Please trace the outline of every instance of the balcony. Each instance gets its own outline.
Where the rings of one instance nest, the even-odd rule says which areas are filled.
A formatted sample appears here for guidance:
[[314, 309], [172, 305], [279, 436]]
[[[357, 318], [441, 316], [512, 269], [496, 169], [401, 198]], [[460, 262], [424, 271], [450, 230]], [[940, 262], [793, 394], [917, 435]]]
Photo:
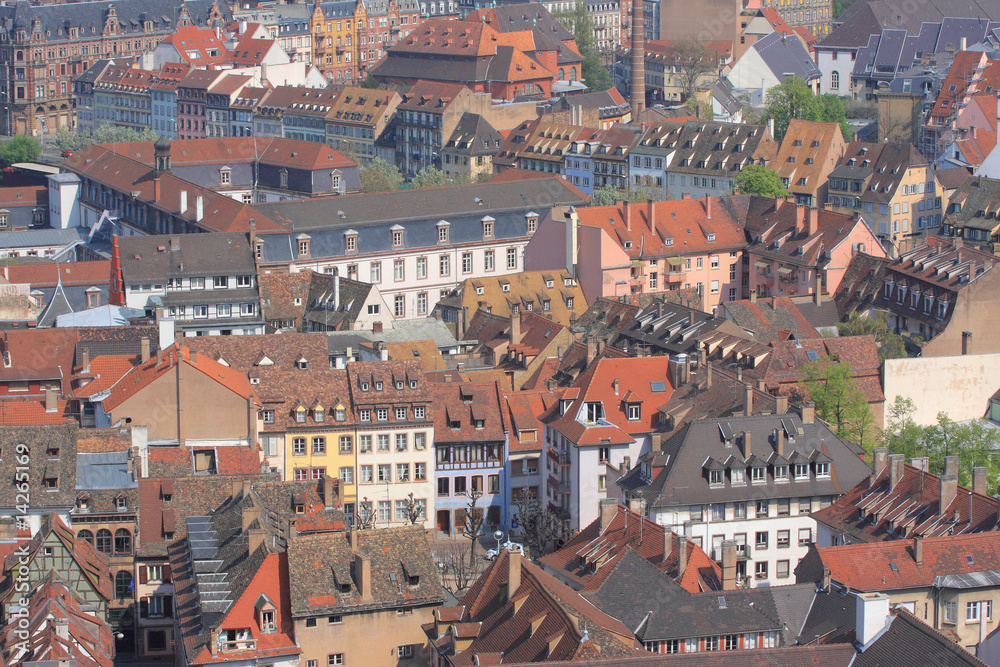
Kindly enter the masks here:
[[564, 451], [560, 452], [550, 447], [548, 450], [548, 455], [556, 464], [561, 465], [569, 465], [569, 460], [568, 451]]

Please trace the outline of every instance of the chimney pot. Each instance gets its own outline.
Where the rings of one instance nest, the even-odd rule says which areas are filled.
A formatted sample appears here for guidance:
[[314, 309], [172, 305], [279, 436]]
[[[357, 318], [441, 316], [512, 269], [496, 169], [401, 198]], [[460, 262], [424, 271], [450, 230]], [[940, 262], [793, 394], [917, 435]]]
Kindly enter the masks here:
[[776, 414], [782, 415], [788, 413], [788, 397], [785, 395], [780, 395], [775, 398], [776, 408]]
[[508, 603], [520, 587], [521, 579], [521, 555], [513, 552], [506, 552], [508, 560], [508, 573], [507, 596]]
[[815, 404], [811, 401], [806, 401], [802, 408], [801, 420], [805, 424], [813, 424], [815, 421]]
[[[957, 487], [958, 479], [956, 474], [944, 474], [939, 477], [940, 491], [939, 514], [944, 514], [945, 510], [950, 506], [957, 494]], [[957, 516], [958, 511], [956, 508], [955, 512]]]
[[972, 471], [972, 489], [974, 493], [985, 495], [987, 494], [987, 467], [974, 467]]
[[944, 474], [949, 475], [953, 474], [957, 476], [959, 472], [959, 456], [945, 456], [945, 463]]
[[923, 564], [923, 560], [922, 556], [923, 554], [923, 536], [917, 535], [914, 539], [914, 560], [916, 565], [920, 566]]

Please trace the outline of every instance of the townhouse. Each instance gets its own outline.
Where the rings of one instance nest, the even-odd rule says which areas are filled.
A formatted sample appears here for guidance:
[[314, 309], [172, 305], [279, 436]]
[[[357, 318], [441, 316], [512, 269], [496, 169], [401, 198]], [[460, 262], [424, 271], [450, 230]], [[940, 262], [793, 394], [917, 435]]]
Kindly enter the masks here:
[[774, 168], [778, 173], [785, 188], [794, 195], [796, 203], [811, 206], [818, 206], [827, 200], [828, 177], [844, 154], [846, 144], [838, 123], [825, 123], [792, 118], [780, 146]]
[[809, 513], [829, 505], [872, 472], [859, 456], [860, 448], [837, 437], [826, 424], [816, 419], [811, 403], [791, 413], [779, 408], [778, 414], [726, 417], [694, 420], [679, 430], [656, 451], [649, 451], [618, 483], [628, 497], [643, 500], [649, 518], [694, 540], [726, 567], [723, 551], [725, 541], [736, 542], [735, 572], [744, 587], [791, 584], [794, 569], [816, 539], [816, 523]]
[[279, 214], [289, 227], [284, 233], [257, 235], [255, 249], [260, 270], [278, 269], [300, 271], [307, 268], [376, 284], [396, 320], [429, 315], [437, 301], [469, 277], [515, 274], [524, 268], [522, 253], [547, 208], [554, 204], [582, 205], [587, 197], [560, 178], [549, 178], [440, 188], [431, 191], [413, 190], [338, 198], [332, 220], [328, 202], [317, 200], [257, 205], [261, 220]]
[[119, 249], [112, 264], [112, 302], [151, 312], [161, 311], [164, 315], [173, 319], [178, 330], [185, 336], [208, 335], [250, 335], [264, 332], [251, 238], [244, 234], [228, 234], [124, 237], [115, 240]]
[[836, 211], [847, 215], [862, 214], [872, 230], [888, 249], [896, 253], [911, 249], [918, 241], [940, 227], [943, 212], [942, 191], [928, 161], [911, 144], [899, 142], [876, 143], [848, 142], [838, 166], [829, 173], [826, 202]]
[[590, 143], [597, 136], [597, 130], [554, 121], [542, 117], [535, 120], [522, 123], [508, 135], [494, 159], [494, 164], [498, 172], [511, 167], [526, 170], [560, 174], [565, 174], [567, 180], [587, 192], [592, 192], [593, 165], [589, 162], [581, 162], [571, 159], [598, 151], [599, 145]]
[[462, 114], [451, 135], [447, 139], [441, 149], [441, 157], [442, 169], [447, 177], [458, 182], [477, 182], [493, 177], [493, 158], [503, 142], [503, 137], [487, 120], [478, 114], [466, 112]]
[[684, 197], [722, 196], [734, 191], [734, 180], [742, 168], [749, 165], [773, 166], [778, 146], [765, 126], [694, 120], [683, 123], [664, 123], [651, 128], [631, 150], [630, 176], [633, 187], [647, 188], [663, 199], [676, 199]]
[[515, 392], [506, 390], [502, 395], [501, 414], [506, 434], [507, 455], [504, 464], [504, 476], [507, 483], [503, 492], [510, 506], [532, 499], [551, 510], [559, 509], [559, 505], [551, 500], [542, 501], [542, 481], [547, 472], [541, 462], [548, 453], [543, 441], [544, 427], [541, 418], [557, 402], [557, 395], [546, 390], [523, 390]]
[[378, 667], [414, 667], [428, 664], [436, 650], [428, 642], [421, 627], [431, 623], [437, 610], [447, 601], [424, 529], [414, 526], [399, 526], [379, 529], [299, 536], [288, 545], [290, 609], [295, 638], [302, 651], [301, 660], [307, 664], [349, 665], [358, 663]]
[[505, 468], [507, 459], [505, 427], [500, 415], [501, 399], [499, 383], [464, 383], [432, 383], [430, 390], [435, 406], [434, 441], [435, 528], [439, 537], [463, 536], [475, 526], [481, 526], [483, 531], [492, 532], [508, 524], [508, 502], [504, 492], [507, 487]]
[[375, 157], [375, 139], [379, 137], [386, 128], [402, 98], [396, 91], [374, 91], [358, 87], [348, 86], [343, 89], [326, 116], [326, 144], [332, 148], [352, 155], [367, 162]]
[[1000, 190], [1000, 180], [977, 176], [967, 180], [954, 191], [949, 198], [941, 231], [944, 236], [957, 237], [967, 241], [972, 245], [988, 250], [1000, 237], [1000, 223], [997, 219], [996, 199]]
[[701, 296], [703, 310], [713, 313], [720, 302], [740, 298], [740, 252], [747, 246], [736, 218], [747, 219], [725, 199], [706, 197], [702, 199], [688, 199], [572, 209], [555, 209], [543, 219], [538, 232], [525, 249], [525, 268], [529, 270], [566, 269], [578, 280], [589, 303], [602, 296], [611, 298], [692, 289]]
[[433, 399], [419, 363], [411, 361], [358, 361], [348, 365], [351, 406], [357, 426], [357, 496], [356, 525], [365, 528], [395, 526], [418, 523], [429, 528], [435, 516], [435, 499], [429, 483], [434, 466], [435, 418], [433, 412], [439, 408], [432, 405]]

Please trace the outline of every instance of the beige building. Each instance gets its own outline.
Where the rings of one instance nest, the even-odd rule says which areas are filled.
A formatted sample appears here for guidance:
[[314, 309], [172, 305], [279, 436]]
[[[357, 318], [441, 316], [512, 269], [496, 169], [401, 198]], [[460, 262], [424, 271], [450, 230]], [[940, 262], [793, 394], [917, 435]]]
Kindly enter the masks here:
[[845, 141], [838, 123], [810, 121], [793, 118], [790, 122], [781, 143], [775, 165], [785, 187], [794, 195], [796, 203], [816, 206], [825, 201], [827, 194], [827, 180], [844, 153]]
[[288, 561], [294, 634], [301, 651], [300, 665], [365, 665], [369, 667], [415, 667], [429, 664], [426, 638], [422, 626], [434, 620], [434, 611], [444, 604], [445, 596], [424, 530], [418, 526], [401, 527], [299, 536], [288, 547]]
[[[924, 356], [885, 360], [883, 373], [885, 398], [890, 405], [899, 397], [912, 400], [916, 409], [911, 417], [917, 425], [936, 425], [938, 412], [946, 412], [952, 420], [958, 421], [982, 418], [991, 404], [991, 398], [1000, 387], [1000, 353], [962, 355], [930, 357]], [[947, 391], [941, 391], [941, 387], [947, 387]]]

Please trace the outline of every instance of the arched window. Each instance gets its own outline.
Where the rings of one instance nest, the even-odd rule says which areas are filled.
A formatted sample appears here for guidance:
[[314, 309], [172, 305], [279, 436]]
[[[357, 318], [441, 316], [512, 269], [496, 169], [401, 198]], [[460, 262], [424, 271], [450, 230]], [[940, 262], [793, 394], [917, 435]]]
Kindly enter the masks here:
[[839, 72], [833, 71], [831, 75], [831, 90], [839, 90]]
[[565, 80], [565, 72], [563, 68], [559, 68], [557, 72], [557, 81], [561, 81]]
[[571, 67], [570, 70], [570, 81], [574, 83], [577, 79], [577, 71], [575, 67]]
[[122, 570], [115, 575], [115, 597], [119, 599], [119, 600], [133, 597], [132, 586], [132, 575], [127, 571]]
[[117, 530], [114, 537], [114, 551], [116, 554], [131, 553], [131, 533], [126, 529], [122, 528]]
[[109, 554], [112, 553], [112, 535], [110, 531], [105, 529], [100, 529], [96, 535], [96, 543], [95, 545], [98, 551]]
[[80, 530], [77, 534], [77, 538], [85, 540], [92, 545], [94, 545], [94, 536], [92, 532], [88, 530]]

